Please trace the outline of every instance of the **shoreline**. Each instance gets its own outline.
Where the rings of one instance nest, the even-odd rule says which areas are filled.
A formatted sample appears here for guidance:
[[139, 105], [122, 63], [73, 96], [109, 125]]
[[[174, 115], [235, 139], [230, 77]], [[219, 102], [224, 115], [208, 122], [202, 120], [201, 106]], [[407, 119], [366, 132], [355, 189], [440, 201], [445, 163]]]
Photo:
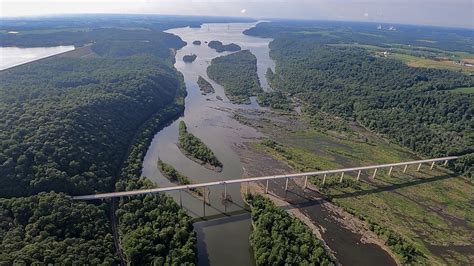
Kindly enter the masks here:
[[[308, 182], [307, 190], [320, 196], [312, 195], [308, 198], [308, 201], [320, 202], [321, 208], [344, 228], [357, 235], [360, 235], [360, 242], [364, 244], [373, 244], [387, 253], [393, 260], [396, 265], [401, 265], [400, 261], [392, 251], [382, 241], [374, 232], [370, 231], [367, 224], [345, 211], [340, 207], [326, 200], [316, 187]], [[261, 182], [241, 183], [241, 195], [245, 202], [245, 196], [247, 192], [261, 195], [271, 200], [274, 204], [287, 210], [289, 214], [298, 219], [310, 228], [314, 236], [318, 238], [334, 259], [339, 263], [334, 250], [330, 248], [328, 243], [324, 240], [323, 235], [327, 229], [323, 226], [319, 224], [306, 214], [296, 205], [292, 204], [270, 189], [265, 194], [265, 185]], [[250, 148], [247, 141], [244, 147], [234, 147], [244, 167], [242, 178], [244, 178], [262, 175], [261, 171], [265, 171], [261, 166], [267, 164], [273, 164], [266, 170], [271, 171], [271, 174], [283, 174], [289, 171], [296, 172], [292, 167], [287, 164], [268, 155], [260, 154]], [[291, 179], [299, 188], [304, 186], [302, 179]], [[258, 167], [253, 169], [245, 168], [246, 163], [250, 162]], [[272, 188], [276, 184], [271, 184]]]

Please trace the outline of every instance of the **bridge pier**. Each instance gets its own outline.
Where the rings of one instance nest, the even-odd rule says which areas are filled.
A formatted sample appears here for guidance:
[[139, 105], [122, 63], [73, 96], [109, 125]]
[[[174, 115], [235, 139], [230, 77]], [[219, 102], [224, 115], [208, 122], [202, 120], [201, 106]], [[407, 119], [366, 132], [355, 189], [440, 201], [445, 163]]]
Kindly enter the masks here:
[[420, 163], [419, 163], [416, 171], [420, 171], [420, 169], [422, 164]]
[[225, 203], [227, 200], [227, 187], [225, 182], [224, 184], [224, 197]]
[[[449, 157], [445, 157], [396, 163], [376, 165], [348, 168], [319, 171], [285, 175], [280, 175], [245, 178], [230, 180], [225, 180], [188, 185], [181, 185], [169, 187], [163, 187], [151, 188], [128, 191], [119, 191], [107, 193], [103, 193], [88, 195], [72, 196], [72, 200], [96, 200], [112, 198], [118, 198], [125, 200], [137, 196], [151, 195], [179, 190], [179, 205], [183, 206], [182, 194], [182, 190], [199, 188], [204, 190], [204, 204], [210, 204], [210, 192], [209, 187], [219, 186], [224, 185], [224, 197], [227, 198], [227, 184], [239, 184], [242, 190], [245, 182], [247, 184], [246, 193], [250, 195], [250, 183], [266, 181], [265, 192], [268, 193], [269, 185], [269, 180], [273, 180], [286, 178], [285, 190], [288, 190], [289, 178], [296, 178], [305, 177], [304, 184], [306, 189], [308, 185], [308, 179], [311, 175], [318, 177], [323, 174], [322, 186], [326, 184], [326, 178], [328, 174], [340, 174], [340, 182], [342, 182], [346, 172], [358, 171], [356, 178], [359, 182], [362, 171], [367, 171], [369, 176], [375, 179], [378, 169], [390, 169], [387, 174], [392, 175], [394, 167], [403, 166], [403, 173], [407, 172], [408, 166], [416, 164], [419, 172], [423, 163], [430, 163], [430, 169], [434, 169], [436, 162], [443, 162], [446, 166], [450, 160], [458, 159], [457, 155]], [[368, 172], [373, 169], [373, 173]], [[203, 208], [203, 213], [205, 212], [205, 208]]]
[[375, 179], [377, 172], [378, 168], [375, 168], [374, 173], [373, 171], [372, 179]]

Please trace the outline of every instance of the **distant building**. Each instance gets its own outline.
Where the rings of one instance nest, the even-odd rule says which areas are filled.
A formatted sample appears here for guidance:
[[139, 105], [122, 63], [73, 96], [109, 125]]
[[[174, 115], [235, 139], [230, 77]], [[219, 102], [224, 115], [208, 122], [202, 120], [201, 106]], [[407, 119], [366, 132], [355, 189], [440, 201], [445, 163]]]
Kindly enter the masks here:
[[389, 31], [396, 31], [396, 28], [394, 26], [390, 26], [389, 29]]

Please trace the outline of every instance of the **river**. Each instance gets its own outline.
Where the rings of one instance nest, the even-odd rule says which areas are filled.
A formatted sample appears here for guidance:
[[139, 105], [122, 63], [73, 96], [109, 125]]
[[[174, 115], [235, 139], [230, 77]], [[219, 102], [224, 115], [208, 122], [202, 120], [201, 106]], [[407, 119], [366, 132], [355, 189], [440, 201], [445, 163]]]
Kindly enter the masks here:
[[[232, 118], [232, 111], [244, 108], [260, 109], [254, 98], [251, 105], [237, 105], [229, 102], [222, 87], [207, 77], [206, 70], [212, 58], [229, 53], [219, 53], [208, 47], [206, 42], [217, 40], [225, 44], [236, 43], [244, 49], [249, 49], [257, 58], [257, 71], [263, 90], [270, 90], [265, 75], [268, 68], [274, 70], [275, 64], [270, 58], [268, 45], [271, 40], [243, 35], [243, 31], [256, 25], [255, 23], [214, 24], [203, 24], [201, 28], [179, 28], [166, 31], [178, 36], [187, 42], [186, 46], [177, 51], [175, 67], [183, 74], [188, 94], [185, 100], [185, 110], [183, 116], [166, 127], [156, 134], [146, 154], [143, 165], [142, 176], [146, 176], [160, 186], [173, 186], [159, 171], [157, 165], [158, 158], [172, 165], [179, 171], [196, 183], [241, 178], [244, 170], [239, 156], [232, 147], [243, 145], [241, 143], [263, 136], [256, 129], [241, 124]], [[198, 253], [199, 265], [255, 265], [249, 242], [251, 230], [250, 216], [241, 197], [240, 185], [227, 185], [227, 192], [233, 202], [224, 204], [223, 197], [223, 187], [214, 187], [209, 190], [209, 207], [189, 193], [168, 193], [194, 218], [214, 216], [215, 219], [196, 222], [194, 225], [198, 240]], [[322, 236], [332, 249], [336, 251], [342, 264], [364, 265], [371, 264], [394, 265], [394, 261], [378, 246], [360, 243], [361, 235], [347, 230], [326, 212], [317, 205], [301, 208], [311, 219], [329, 229]], [[189, 131], [201, 139], [209, 146], [224, 165], [222, 172], [218, 173], [207, 169], [184, 156], [178, 148], [178, 125], [180, 120], [185, 120]], [[215, 94], [202, 95], [197, 84], [197, 79], [200, 74], [215, 87]], [[196, 54], [198, 58], [192, 63], [186, 63], [182, 61], [183, 55]], [[201, 45], [191, 44], [196, 40], [202, 41]], [[274, 184], [272, 190], [282, 185]], [[297, 204], [297, 199], [287, 199]], [[277, 193], [282, 193], [280, 188]]]
[[[179, 28], [166, 31], [178, 36], [187, 42], [186, 46], [177, 51], [175, 67], [183, 74], [188, 94], [185, 101], [185, 111], [183, 117], [174, 122], [156, 134], [146, 155], [144, 161], [142, 175], [148, 177], [160, 186], [167, 186], [172, 185], [159, 171], [157, 167], [158, 158], [172, 165], [195, 182], [201, 182], [240, 178], [243, 170], [238, 156], [234, 151], [232, 147], [248, 139], [262, 136], [254, 129], [243, 125], [234, 120], [228, 111], [240, 108], [258, 108], [254, 98], [251, 105], [232, 105], [224, 93], [223, 87], [210, 80], [206, 74], [206, 70], [212, 58], [228, 54], [227, 52], [219, 53], [208, 47], [206, 42], [218, 40], [226, 44], [234, 42], [244, 49], [249, 49], [257, 58], [258, 73], [262, 87], [268, 90], [268, 85], [264, 76], [269, 67], [274, 69], [274, 62], [270, 59], [268, 43], [272, 40], [243, 35], [242, 31], [256, 25], [256, 23], [233, 23], [231, 24], [203, 24], [201, 28]], [[199, 261], [201, 265], [211, 264], [240, 265], [253, 265], [253, 260], [249, 245], [249, 238], [251, 226], [248, 213], [229, 216], [223, 214], [243, 212], [245, 205], [241, 197], [239, 185], [229, 185], [226, 190], [232, 199], [232, 203], [223, 204], [222, 188], [211, 188], [209, 196], [211, 206], [205, 206], [202, 201], [187, 193], [181, 193], [181, 199], [179, 193], [170, 194], [194, 217], [210, 216], [217, 215], [223, 217], [210, 221], [197, 222], [195, 226], [198, 236], [198, 245]], [[207, 169], [189, 159], [181, 153], [176, 144], [178, 140], [178, 126], [179, 120], [185, 120], [189, 131], [201, 139], [209, 146], [224, 165], [222, 172], [218, 173]], [[199, 74], [212, 83], [216, 93], [206, 95], [202, 95], [197, 84]], [[198, 58], [192, 63], [186, 63], [182, 61], [183, 55], [196, 54]], [[196, 40], [200, 40], [203, 44], [197, 46], [191, 43]], [[220, 96], [223, 101], [219, 100], [215, 96]]]

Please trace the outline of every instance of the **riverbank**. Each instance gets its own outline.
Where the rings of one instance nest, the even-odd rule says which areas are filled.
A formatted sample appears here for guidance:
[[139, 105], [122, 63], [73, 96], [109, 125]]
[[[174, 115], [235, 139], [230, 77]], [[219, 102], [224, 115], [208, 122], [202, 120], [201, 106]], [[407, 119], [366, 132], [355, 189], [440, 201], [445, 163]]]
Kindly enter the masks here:
[[[290, 215], [296, 217], [312, 230], [314, 236], [321, 240], [326, 248], [339, 263], [354, 265], [370, 263], [384, 263], [384, 265], [395, 265], [396, 257], [378, 238], [375, 234], [356, 218], [329, 202], [311, 185], [308, 190], [303, 190], [303, 180], [295, 180], [289, 181], [289, 190], [285, 191], [285, 181], [269, 181], [269, 192], [265, 195], [266, 182], [259, 182], [243, 183], [241, 187], [241, 194], [260, 194], [270, 199], [275, 204], [287, 210]], [[242, 178], [270, 175], [294, 173], [298, 172], [287, 164], [265, 153], [252, 148], [252, 141], [236, 148], [244, 167], [244, 173]], [[372, 257], [362, 257], [359, 251], [371, 252]], [[323, 219], [326, 223], [320, 223]], [[344, 239], [340, 238], [344, 233]]]
[[[369, 230], [373, 238], [379, 245], [387, 242], [389, 238], [400, 246], [413, 247], [415, 252], [393, 246], [389, 249], [392, 255], [396, 251], [397, 261], [404, 261], [421, 259], [433, 264], [446, 263], [465, 263], [474, 259], [473, 245], [474, 240], [473, 225], [469, 218], [473, 215], [473, 196], [471, 192], [474, 186], [469, 180], [453, 175], [448, 170], [436, 167], [433, 171], [424, 166], [418, 171], [409, 168], [406, 174], [395, 168], [390, 178], [385, 170], [380, 172], [375, 180], [368, 178], [369, 173], [362, 173], [361, 182], [345, 182], [343, 186], [335, 181], [336, 177], [328, 176], [328, 180], [333, 186], [317, 187], [327, 198], [316, 204], [324, 211], [339, 216], [336, 220], [342, 222], [347, 219], [345, 213], [363, 225], [363, 232]], [[271, 111], [240, 110], [236, 112], [240, 121], [257, 129], [278, 143], [275, 149], [257, 142], [249, 143], [244, 151], [245, 156], [240, 155], [248, 173], [252, 165], [263, 165], [275, 160], [285, 164], [298, 172], [402, 161], [417, 158], [411, 152], [353, 124], [343, 126], [351, 130], [339, 132], [315, 129], [306, 122], [305, 117], [294, 114], [283, 114]], [[297, 200], [290, 181], [290, 192], [285, 196], [293, 199], [303, 212], [306, 206]], [[275, 163], [266, 170], [253, 172], [250, 176], [268, 175], [272, 169], [276, 168]], [[307, 193], [298, 191], [298, 197], [308, 197]], [[353, 180], [356, 176], [346, 175], [345, 181]], [[301, 180], [296, 180], [295, 187], [302, 187]], [[310, 183], [321, 184], [318, 180], [310, 178]], [[248, 156], [249, 151], [258, 154], [258, 156]], [[386, 251], [387, 245], [381, 245]], [[380, 235], [374, 237], [374, 232]]]

